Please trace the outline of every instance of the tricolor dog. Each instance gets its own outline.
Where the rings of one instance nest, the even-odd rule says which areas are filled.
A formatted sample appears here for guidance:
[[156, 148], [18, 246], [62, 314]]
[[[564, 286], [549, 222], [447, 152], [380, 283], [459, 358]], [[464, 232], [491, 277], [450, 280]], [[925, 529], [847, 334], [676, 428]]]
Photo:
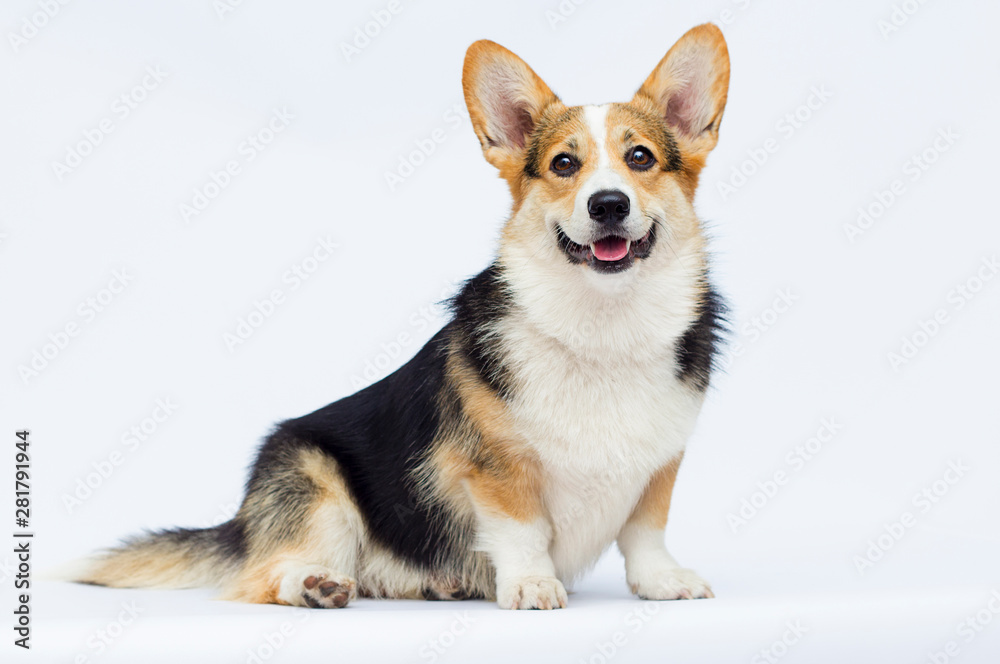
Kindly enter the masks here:
[[689, 31], [673, 46], [627, 103], [567, 107], [522, 59], [492, 41], [476, 41], [467, 52], [462, 79], [466, 103], [485, 157], [508, 183], [514, 203], [493, 264], [468, 281], [452, 301], [452, 318], [410, 361], [385, 379], [312, 413], [280, 423], [261, 446], [237, 515], [220, 527], [147, 533], [86, 561], [76, 580], [105, 586], [171, 588], [217, 585], [228, 600], [325, 608], [343, 607], [355, 598], [495, 599], [503, 609], [553, 609], [567, 606], [566, 586], [585, 573], [614, 541], [624, 556], [628, 586], [638, 597], [663, 600], [713, 597], [708, 583], [670, 556], [664, 534], [676, 475], [708, 386], [720, 328], [722, 304], [708, 280], [705, 236], [692, 206], [700, 172], [716, 142], [727, 97], [729, 65], [726, 43], [717, 27], [705, 24]]

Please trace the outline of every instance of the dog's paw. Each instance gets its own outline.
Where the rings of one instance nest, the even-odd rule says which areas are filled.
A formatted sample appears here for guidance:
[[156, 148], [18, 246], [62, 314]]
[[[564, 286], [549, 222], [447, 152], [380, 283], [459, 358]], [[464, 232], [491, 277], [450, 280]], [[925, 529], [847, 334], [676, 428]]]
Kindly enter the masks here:
[[289, 605], [316, 608], [342, 608], [357, 597], [357, 585], [354, 579], [346, 575], [334, 573], [322, 566], [305, 566], [286, 575], [282, 582], [278, 598]]
[[470, 593], [466, 591], [459, 577], [441, 573], [432, 573], [428, 578], [422, 592], [424, 599], [434, 601], [439, 601], [462, 600], [471, 598]]
[[343, 608], [352, 600], [356, 598], [356, 583], [354, 579], [341, 575], [326, 576], [322, 575], [316, 576], [312, 575], [304, 579], [302, 596], [307, 606], [314, 608]]
[[708, 583], [692, 570], [678, 567], [665, 567], [660, 569], [646, 571], [635, 579], [628, 579], [631, 591], [643, 599], [660, 600], [713, 598], [714, 595]]
[[542, 577], [535, 576], [515, 578], [499, 583], [497, 591], [497, 600], [501, 609], [546, 609], [565, 608], [567, 604], [567, 594], [563, 585], [559, 580], [553, 577]]

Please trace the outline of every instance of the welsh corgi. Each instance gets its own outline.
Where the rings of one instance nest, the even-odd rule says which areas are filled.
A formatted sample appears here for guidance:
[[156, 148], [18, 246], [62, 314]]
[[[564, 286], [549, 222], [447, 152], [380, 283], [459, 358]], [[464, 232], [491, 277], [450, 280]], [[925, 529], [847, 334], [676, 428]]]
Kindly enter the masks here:
[[181, 588], [217, 585], [226, 600], [337, 609], [357, 598], [493, 599], [504, 609], [553, 609], [567, 606], [567, 587], [590, 568], [614, 541], [624, 556], [628, 587], [641, 598], [658, 600], [712, 598], [709, 583], [676, 562], [665, 546], [665, 528], [678, 466], [706, 393], [724, 325], [724, 304], [709, 282], [706, 239], [692, 205], [701, 170], [716, 143], [727, 96], [730, 68], [727, 47], [719, 28], [708, 23], [691, 29], [670, 49], [629, 102], [567, 107], [523, 60], [498, 44], [483, 40], [470, 45], [464, 63], [462, 89], [485, 158], [508, 184], [514, 202], [493, 263], [465, 284], [451, 302], [452, 318], [408, 363], [382, 380], [310, 414], [278, 424], [258, 452], [240, 509], [231, 521], [209, 529], [175, 529], [141, 535], [88, 560], [76, 581], [115, 587]]

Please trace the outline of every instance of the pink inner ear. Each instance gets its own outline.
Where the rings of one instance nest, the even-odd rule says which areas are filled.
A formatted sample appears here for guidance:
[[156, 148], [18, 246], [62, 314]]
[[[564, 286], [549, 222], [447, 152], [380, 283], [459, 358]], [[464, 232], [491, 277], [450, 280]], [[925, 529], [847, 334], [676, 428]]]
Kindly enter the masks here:
[[703, 127], [694, 127], [694, 100], [690, 85], [678, 91], [669, 98], [664, 116], [668, 124], [675, 127], [684, 134], [694, 137]]
[[499, 146], [513, 148], [523, 148], [534, 127], [529, 105], [520, 89], [525, 83], [521, 78], [496, 70], [489, 78], [482, 99], [485, 111], [489, 119], [489, 124], [492, 134], [490, 138]]
[[522, 105], [513, 105], [510, 111], [510, 122], [511, 142], [519, 148], [523, 148], [527, 138], [534, 129], [534, 123], [528, 110]]
[[533, 131], [534, 124], [527, 106], [522, 102], [507, 96], [500, 96], [491, 102], [491, 126], [494, 130], [495, 135], [491, 137], [495, 144], [506, 147], [524, 148], [527, 136]]
[[668, 94], [664, 117], [667, 122], [689, 137], [696, 137], [704, 131], [712, 120], [713, 110], [713, 101], [710, 97], [709, 89], [712, 78], [711, 63], [697, 58], [690, 58], [676, 65], [671, 73], [671, 78], [677, 82]]

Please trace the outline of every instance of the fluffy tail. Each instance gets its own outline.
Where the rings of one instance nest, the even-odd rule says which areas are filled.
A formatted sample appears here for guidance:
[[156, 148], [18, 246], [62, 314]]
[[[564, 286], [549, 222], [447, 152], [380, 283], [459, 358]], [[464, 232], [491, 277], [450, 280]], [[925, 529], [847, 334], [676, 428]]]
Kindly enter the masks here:
[[229, 575], [236, 571], [243, 554], [241, 533], [233, 521], [217, 527], [205, 529], [176, 529], [146, 533], [126, 541], [120, 546], [83, 561], [70, 575], [72, 581], [112, 587], [175, 588], [189, 588], [220, 585]]

